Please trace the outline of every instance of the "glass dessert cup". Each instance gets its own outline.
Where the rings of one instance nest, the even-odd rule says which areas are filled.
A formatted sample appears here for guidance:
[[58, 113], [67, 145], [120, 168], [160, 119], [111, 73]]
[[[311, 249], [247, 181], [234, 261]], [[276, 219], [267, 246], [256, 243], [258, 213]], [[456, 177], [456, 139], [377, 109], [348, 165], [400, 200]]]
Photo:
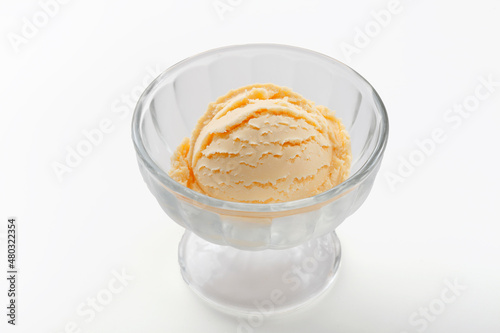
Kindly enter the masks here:
[[[251, 44], [215, 49], [189, 58], [169, 68], [151, 83], [138, 102], [132, 122], [132, 134], [141, 173], [148, 187], [169, 217], [187, 230], [179, 245], [179, 262], [183, 278], [196, 294], [222, 310], [239, 313], [265, 312], [271, 314], [295, 309], [318, 297], [332, 284], [340, 263], [340, 243], [335, 233], [337, 226], [358, 209], [368, 196], [381, 163], [388, 136], [388, 119], [383, 103], [375, 90], [365, 79], [343, 63], [321, 54], [304, 49], [289, 46], [270, 44]], [[350, 135], [353, 158], [350, 177], [344, 182], [329, 190], [309, 198], [289, 202], [266, 204], [251, 204], [218, 200], [189, 189], [168, 177], [171, 156], [184, 137], [190, 137], [192, 129], [209, 104], [230, 90], [254, 83], [271, 83], [288, 87], [317, 104], [326, 106], [340, 117]]]

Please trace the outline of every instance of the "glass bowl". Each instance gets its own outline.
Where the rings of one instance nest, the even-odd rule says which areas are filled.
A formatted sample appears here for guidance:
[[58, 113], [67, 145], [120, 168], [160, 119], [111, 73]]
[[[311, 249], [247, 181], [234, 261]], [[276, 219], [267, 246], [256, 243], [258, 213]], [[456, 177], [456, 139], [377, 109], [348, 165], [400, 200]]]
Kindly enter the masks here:
[[[148, 86], [138, 102], [132, 122], [132, 134], [141, 173], [148, 187], [166, 214], [186, 230], [179, 246], [179, 261], [183, 278], [197, 294], [212, 304], [230, 312], [282, 312], [299, 307], [323, 293], [333, 281], [340, 262], [340, 244], [334, 231], [339, 224], [356, 211], [368, 196], [381, 163], [388, 136], [388, 118], [383, 103], [374, 88], [362, 77], [348, 66], [327, 56], [302, 48], [271, 44], [251, 44], [219, 48], [202, 53], [179, 62], [162, 73]], [[232, 202], [212, 198], [189, 189], [178, 183], [167, 175], [173, 153], [184, 137], [190, 137], [198, 119], [206, 111], [208, 104], [233, 89], [255, 83], [271, 83], [288, 87], [317, 104], [326, 106], [340, 117], [350, 135], [353, 160], [350, 177], [336, 187], [312, 197], [283, 203], [259, 204]]]

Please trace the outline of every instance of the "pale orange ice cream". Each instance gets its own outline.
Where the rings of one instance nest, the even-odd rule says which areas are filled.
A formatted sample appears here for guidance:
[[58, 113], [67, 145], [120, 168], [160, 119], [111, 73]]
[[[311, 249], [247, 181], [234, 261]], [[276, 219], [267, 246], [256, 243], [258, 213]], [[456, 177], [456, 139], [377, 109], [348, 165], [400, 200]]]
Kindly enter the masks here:
[[207, 111], [199, 120], [190, 140], [186, 137], [172, 157], [172, 167], [169, 174], [176, 181], [194, 190], [212, 197], [224, 200], [251, 203], [269, 203], [289, 201], [309, 197], [334, 187], [348, 178], [351, 162], [350, 138], [341, 121], [326, 107], [315, 104], [287, 88], [269, 84], [256, 84], [233, 90], [209, 104]]

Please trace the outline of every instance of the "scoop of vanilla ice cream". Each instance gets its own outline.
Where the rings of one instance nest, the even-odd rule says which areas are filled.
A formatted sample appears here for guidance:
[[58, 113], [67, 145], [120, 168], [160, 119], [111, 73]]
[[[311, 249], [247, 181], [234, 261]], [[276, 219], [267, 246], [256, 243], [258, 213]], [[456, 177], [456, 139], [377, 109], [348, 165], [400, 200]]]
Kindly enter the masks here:
[[287, 88], [269, 84], [255, 84], [234, 90], [210, 104], [207, 111], [199, 120], [190, 140], [186, 138], [172, 157], [172, 168], [168, 174], [175, 180], [192, 189], [218, 199], [251, 203], [268, 203], [288, 201], [309, 197], [336, 186], [348, 177], [351, 163], [350, 141], [349, 136], [340, 120], [324, 106], [318, 106]]

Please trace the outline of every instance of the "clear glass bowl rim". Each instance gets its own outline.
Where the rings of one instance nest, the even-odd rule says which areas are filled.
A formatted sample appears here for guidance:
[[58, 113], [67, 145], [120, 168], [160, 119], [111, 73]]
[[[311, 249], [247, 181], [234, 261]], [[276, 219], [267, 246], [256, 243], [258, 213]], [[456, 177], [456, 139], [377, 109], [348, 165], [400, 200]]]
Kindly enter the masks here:
[[[280, 44], [266, 43], [232, 45], [212, 49], [187, 58], [169, 67], [150, 83], [137, 102], [132, 121], [132, 138], [136, 152], [150, 173], [169, 190], [177, 194], [216, 209], [258, 213], [275, 212], [282, 212], [317, 205], [341, 196], [362, 182], [378, 164], [383, 157], [383, 153], [387, 144], [389, 124], [386, 109], [378, 93], [368, 81], [349, 66], [335, 59], [318, 52], [299, 47]], [[174, 74], [184, 66], [205, 58], [227, 51], [243, 51], [247, 49], [262, 49], [264, 48], [278, 52], [283, 50], [301, 53], [335, 63], [350, 72], [359, 79], [368, 85], [373, 92], [375, 101], [380, 118], [380, 124], [381, 128], [376, 138], [377, 142], [370, 156], [362, 167], [345, 181], [331, 189], [311, 197], [292, 201], [264, 204], [245, 203], [228, 201], [213, 198], [185, 187], [174, 180], [154, 162], [147, 152], [141, 136], [141, 124], [146, 110], [145, 106], [149, 104], [157, 90], [165, 79]]]

